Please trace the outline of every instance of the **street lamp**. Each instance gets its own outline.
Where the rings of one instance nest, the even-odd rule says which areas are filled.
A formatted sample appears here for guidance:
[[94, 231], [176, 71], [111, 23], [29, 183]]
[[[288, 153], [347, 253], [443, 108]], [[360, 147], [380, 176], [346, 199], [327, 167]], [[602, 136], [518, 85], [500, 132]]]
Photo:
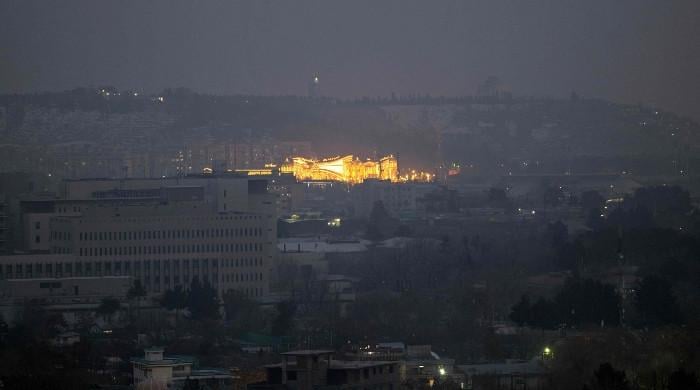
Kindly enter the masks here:
[[551, 347], [546, 346], [543, 350], [542, 355], [543, 360], [551, 359], [553, 356], [553, 351], [549, 348]]

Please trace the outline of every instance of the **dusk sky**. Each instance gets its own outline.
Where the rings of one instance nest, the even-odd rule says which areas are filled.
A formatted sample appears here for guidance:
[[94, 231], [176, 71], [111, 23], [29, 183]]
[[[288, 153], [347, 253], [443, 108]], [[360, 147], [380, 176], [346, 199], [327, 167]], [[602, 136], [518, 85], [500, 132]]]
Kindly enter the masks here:
[[3, 0], [0, 4], [0, 93], [71, 89], [78, 86], [114, 85], [119, 88], [155, 92], [167, 87], [185, 86], [199, 92], [223, 94], [303, 94], [314, 71], [320, 74], [322, 95], [343, 97], [386, 96], [392, 94], [470, 95], [487, 76], [496, 75], [518, 96], [567, 96], [574, 90], [585, 97], [600, 97], [627, 103], [647, 102], [700, 120], [700, 0], [577, 0], [527, 1], [410, 0], [188, 1], [51, 1]]

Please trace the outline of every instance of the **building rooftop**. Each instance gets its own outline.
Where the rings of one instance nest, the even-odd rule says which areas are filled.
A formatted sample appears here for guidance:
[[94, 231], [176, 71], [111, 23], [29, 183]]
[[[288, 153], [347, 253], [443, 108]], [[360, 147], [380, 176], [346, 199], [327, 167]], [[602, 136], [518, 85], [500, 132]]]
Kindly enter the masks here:
[[400, 350], [404, 351], [406, 348], [405, 349], [405, 344], [402, 342], [380, 342], [382, 343], [377, 343], [376, 346], [378, 348], [388, 348], [393, 349]]
[[[398, 363], [395, 361], [387, 361], [365, 360], [353, 360], [349, 361], [341, 360], [331, 360], [328, 369], [344, 370], [347, 369], [359, 369], [375, 367], [393, 364]], [[276, 363], [263, 366], [269, 368], [280, 368], [284, 367], [284, 363]], [[288, 370], [294, 370], [295, 365], [288, 366], [287, 367]], [[293, 355], [296, 356], [314, 356], [314, 354], [309, 355]], [[306, 352], [305, 350], [300, 352]], [[282, 353], [283, 356], [286, 353]]]
[[[195, 359], [191, 356], [179, 355], [169, 355], [167, 356], [163, 356], [162, 359], [156, 360], [150, 360], [145, 357], [134, 358], [130, 359], [132, 363], [135, 363], [143, 365], [161, 366], [168, 365], [189, 364], [191, 365], [195, 363]], [[155, 349], [146, 351], [150, 352], [157, 353], [162, 353], [163, 349]]]
[[223, 369], [209, 368], [200, 368], [202, 369], [192, 370], [191, 373], [186, 376], [182, 377], [174, 377], [173, 380], [192, 378], [199, 378], [203, 377], [210, 378], [228, 378], [232, 375], [227, 371]]
[[365, 240], [341, 241], [334, 242], [322, 239], [312, 238], [287, 238], [285, 239], [279, 239], [277, 246], [280, 252], [287, 253], [306, 252], [329, 253], [342, 253], [363, 252], [367, 250], [367, 247], [370, 242]]
[[386, 361], [373, 361], [369, 360], [353, 361], [348, 361], [332, 360], [330, 364], [329, 369], [341, 369], [345, 370], [350, 369], [359, 369], [375, 367], [394, 364], [398, 362]]
[[292, 356], [304, 356], [325, 355], [332, 354], [335, 352], [332, 350], [314, 350], [308, 349], [310, 350], [300, 350], [292, 351], [281, 353], [281, 355]]
[[330, 282], [337, 281], [344, 281], [357, 282], [361, 280], [358, 278], [348, 276], [339, 274], [329, 274], [327, 275], [322, 275], [317, 278], [317, 280], [322, 281]]
[[520, 360], [516, 361], [508, 361], [500, 363], [468, 364], [470, 365], [458, 365], [457, 367], [468, 375], [501, 375], [524, 374], [539, 374], [544, 372], [544, 369], [539, 360], [531, 360], [529, 361]]

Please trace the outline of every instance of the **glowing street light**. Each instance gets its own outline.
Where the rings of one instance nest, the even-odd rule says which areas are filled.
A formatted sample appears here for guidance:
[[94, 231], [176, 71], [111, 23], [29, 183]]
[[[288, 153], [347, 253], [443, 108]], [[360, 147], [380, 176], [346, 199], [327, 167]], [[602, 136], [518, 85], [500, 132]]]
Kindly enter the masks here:
[[551, 359], [553, 356], [553, 352], [550, 347], [546, 346], [543, 350], [542, 356], [543, 360]]

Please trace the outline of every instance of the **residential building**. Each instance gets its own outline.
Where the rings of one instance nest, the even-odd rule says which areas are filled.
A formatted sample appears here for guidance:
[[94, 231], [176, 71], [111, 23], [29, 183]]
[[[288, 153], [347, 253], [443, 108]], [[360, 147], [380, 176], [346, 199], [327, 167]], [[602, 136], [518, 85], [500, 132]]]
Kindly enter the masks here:
[[465, 388], [465, 377], [463, 373], [456, 368], [454, 359], [441, 358], [433, 353], [429, 356], [419, 357], [413, 357], [409, 354], [407, 358], [404, 362], [404, 370], [405, 374], [404, 381], [410, 388], [422, 388], [427, 385], [431, 387], [438, 383], [453, 383], [461, 388]]
[[361, 360], [397, 361], [400, 368], [400, 381], [404, 387], [421, 389], [439, 384], [451, 383], [463, 389], [466, 383], [464, 373], [456, 367], [454, 359], [443, 358], [433, 352], [430, 345], [405, 345], [400, 342], [391, 342], [363, 345], [357, 346], [350, 354]]
[[356, 389], [393, 390], [398, 388], [400, 382], [398, 362], [384, 361], [362, 361], [358, 360], [350, 361], [333, 359], [334, 352], [329, 350], [300, 350], [282, 353], [283, 363], [265, 366], [267, 374], [267, 381], [248, 385], [248, 390], [292, 389], [296, 390], [329, 389]]
[[487, 389], [506, 390], [540, 390], [550, 388], [550, 382], [549, 377], [540, 359], [530, 360], [531, 361], [519, 360], [508, 360], [504, 362], [462, 365], [457, 366], [466, 374], [466, 384], [465, 388], [469, 390]]
[[233, 377], [228, 370], [208, 368], [196, 368], [196, 361], [193, 357], [185, 356], [166, 356], [162, 348], [147, 348], [143, 358], [133, 358], [131, 361], [133, 369], [133, 383], [136, 388], [150, 388], [146, 385], [161, 386], [156, 388], [180, 389], [201, 388], [216, 390], [231, 389], [233, 385]]

